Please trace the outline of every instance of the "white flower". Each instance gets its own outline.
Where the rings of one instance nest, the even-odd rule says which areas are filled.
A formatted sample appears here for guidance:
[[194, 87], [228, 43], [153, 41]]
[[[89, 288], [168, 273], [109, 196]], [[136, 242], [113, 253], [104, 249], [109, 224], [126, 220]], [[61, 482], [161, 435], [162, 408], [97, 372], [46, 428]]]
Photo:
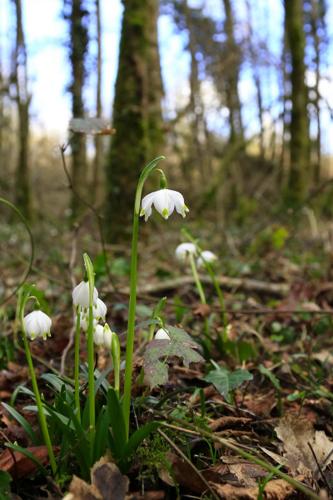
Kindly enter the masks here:
[[197, 260], [197, 264], [198, 268], [202, 268], [205, 267], [206, 263], [210, 264], [214, 263], [217, 259], [217, 256], [212, 252], [208, 250], [202, 252], [201, 253]]
[[[83, 308], [88, 308], [89, 306], [89, 282], [83, 281], [82, 281], [73, 289], [72, 296], [73, 302], [75, 306], [80, 306]], [[93, 304], [96, 304], [98, 297], [98, 293], [96, 288], [94, 288], [93, 295]]]
[[94, 338], [94, 343], [98, 346], [104, 346], [104, 328], [102, 325], [98, 324], [95, 326], [93, 338]]
[[111, 330], [108, 324], [106, 323], [104, 326], [104, 347], [110, 349], [111, 349], [113, 336], [117, 334]]
[[176, 191], [164, 188], [157, 191], [155, 191], [147, 195], [142, 199], [141, 210], [140, 215], [145, 217], [146, 222], [150, 216], [152, 212], [152, 205], [154, 205], [156, 210], [161, 214], [163, 218], [168, 219], [175, 209], [180, 214], [184, 217], [189, 210], [185, 204], [183, 195]]
[[166, 329], [162, 328], [160, 328], [156, 333], [154, 338], [156, 339], [154, 340], [170, 340], [170, 337]]
[[103, 301], [99, 298], [97, 298], [97, 300], [93, 308], [93, 315], [95, 319], [105, 321], [106, 316], [107, 312], [107, 307]]
[[187, 243], [182, 243], [178, 245], [175, 251], [176, 258], [180, 261], [183, 262], [187, 261], [190, 254], [194, 255], [197, 253], [197, 249], [195, 245], [193, 243], [189, 242]]
[[24, 317], [24, 326], [27, 336], [32, 340], [36, 339], [37, 337], [41, 337], [45, 340], [48, 336], [52, 336], [50, 332], [52, 321], [50, 317], [40, 310], [37, 310], [30, 313]]
[[[82, 329], [82, 330], [86, 332], [88, 330], [89, 320], [89, 316], [86, 310], [85, 311], [81, 311], [80, 316], [80, 325]], [[93, 328], [95, 328], [98, 323], [98, 320], [95, 318], [93, 318]]]

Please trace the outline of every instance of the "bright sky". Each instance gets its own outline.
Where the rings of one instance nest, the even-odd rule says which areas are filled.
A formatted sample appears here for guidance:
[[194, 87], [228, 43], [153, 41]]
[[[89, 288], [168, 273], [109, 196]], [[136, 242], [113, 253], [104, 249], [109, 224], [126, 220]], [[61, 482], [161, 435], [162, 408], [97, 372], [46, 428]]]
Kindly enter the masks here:
[[[65, 141], [68, 123], [71, 117], [70, 100], [66, 87], [70, 79], [70, 71], [65, 43], [68, 38], [67, 26], [61, 16], [62, 0], [22, 0], [24, 12], [24, 21], [28, 50], [28, 68], [30, 80], [30, 86], [33, 96], [31, 112], [35, 129], [51, 133], [55, 132]], [[189, 55], [183, 51], [186, 41], [185, 35], [178, 35], [170, 19], [166, 16], [159, 16], [159, 33], [162, 73], [166, 92], [165, 109], [168, 114], [186, 102], [189, 92], [187, 77], [189, 69]], [[116, 77], [122, 8], [120, 0], [101, 0], [103, 39], [103, 108], [105, 117], [109, 117], [111, 113], [114, 83]], [[283, 25], [283, 11], [282, 2], [277, 0], [250, 0], [253, 7], [253, 29], [257, 36], [267, 38], [270, 49], [278, 61], [280, 56]], [[244, 66], [240, 83], [240, 93], [244, 108], [244, 121], [250, 134], [254, 134], [258, 126], [255, 103], [255, 91], [250, 67]], [[0, 0], [0, 39], [3, 59], [8, 56], [13, 38], [13, 6], [11, 0]], [[209, 122], [212, 128], [224, 130], [227, 117], [227, 109], [217, 109], [216, 98], [211, 82], [207, 81], [203, 87], [207, 109], [210, 109]], [[277, 75], [262, 68], [264, 99], [267, 104], [278, 97], [278, 86]], [[237, 34], [240, 38], [245, 37], [246, 24], [241, 22], [247, 15], [244, 0], [236, 0], [232, 3], [238, 8], [235, 14], [239, 21]], [[206, 0], [206, 9], [209, 14], [217, 18], [222, 18], [222, 0]], [[93, 111], [95, 75], [92, 71], [87, 85], [85, 98], [93, 116]], [[333, 108], [333, 94], [330, 81], [322, 82], [322, 91]], [[323, 130], [333, 131], [332, 125], [328, 113], [323, 113]], [[333, 151], [328, 133], [324, 138], [324, 149]], [[330, 10], [328, 18], [333, 18], [333, 0], [329, 0]], [[327, 68], [327, 74], [333, 78], [333, 64]], [[196, 6], [202, 5], [202, 0], [192, 0], [191, 5]], [[273, 107], [272, 112], [273, 117], [280, 112], [277, 107]], [[266, 119], [268, 124], [273, 118], [267, 114]], [[91, 53], [94, 54], [94, 44], [91, 42]], [[328, 26], [333, 36], [333, 26]]]

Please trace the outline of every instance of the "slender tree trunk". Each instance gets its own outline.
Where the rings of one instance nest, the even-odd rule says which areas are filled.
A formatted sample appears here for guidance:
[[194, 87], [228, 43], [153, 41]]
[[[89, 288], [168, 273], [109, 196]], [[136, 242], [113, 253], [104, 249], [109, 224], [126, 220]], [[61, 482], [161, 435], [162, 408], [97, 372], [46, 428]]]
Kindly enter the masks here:
[[131, 219], [134, 196], [139, 174], [145, 163], [156, 155], [161, 153], [163, 142], [162, 130], [161, 99], [163, 94], [159, 59], [157, 34], [158, 0], [122, 0], [124, 5], [118, 69], [113, 110], [113, 123], [116, 133], [111, 143], [107, 172], [107, 214], [109, 233], [109, 239], [115, 240], [126, 237], [126, 229]]
[[[101, 15], [100, 0], [95, 0], [96, 27], [97, 37], [97, 71], [96, 94], [96, 115], [99, 119], [102, 115], [102, 89], [101, 91], [102, 83], [102, 50]], [[92, 197], [93, 202], [96, 201], [98, 192], [102, 160], [102, 137], [96, 135], [94, 141], [95, 149], [95, 153], [93, 165], [93, 174]]]
[[240, 51], [235, 38], [234, 29], [234, 18], [232, 9], [231, 0], [223, 0], [223, 4], [225, 13], [225, 19], [224, 28], [227, 39], [227, 46], [228, 56], [231, 62], [228, 66], [225, 77], [225, 86], [227, 105], [229, 112], [230, 136], [230, 142], [233, 143], [243, 139], [243, 128], [241, 110], [241, 106], [238, 89], [238, 85], [240, 68]]
[[190, 57], [190, 99], [191, 127], [192, 131], [191, 138], [192, 143], [190, 157], [190, 163], [193, 163], [194, 160], [197, 165], [203, 181], [205, 178], [205, 163], [204, 152], [202, 142], [202, 138], [205, 137], [205, 129], [203, 103], [201, 96], [198, 62], [196, 56], [196, 49], [190, 8], [187, 0], [184, 0], [184, 10], [186, 23], [189, 34], [189, 41], [188, 46]]
[[291, 63], [291, 72], [290, 76], [291, 86], [291, 101], [292, 105], [290, 129], [290, 167], [287, 190], [287, 201], [292, 205], [299, 204], [304, 198], [307, 191], [309, 175], [308, 173], [309, 161], [309, 137], [307, 107], [308, 102], [307, 89], [305, 82], [305, 65], [304, 61], [305, 49], [305, 39], [303, 21], [303, 0], [284, 0], [285, 12], [285, 24], [286, 36], [290, 53]]
[[319, 89], [320, 77], [321, 56], [320, 49], [320, 38], [318, 33], [319, 21], [318, 5], [316, 1], [311, 0], [311, 33], [313, 40], [315, 56], [314, 55], [315, 73], [315, 78], [314, 93], [315, 91], [314, 105], [316, 118], [317, 130], [315, 145], [315, 152], [316, 156], [314, 168], [314, 183], [319, 184], [321, 177], [321, 117], [320, 102], [321, 98]]
[[29, 148], [29, 111], [30, 97], [28, 91], [27, 62], [27, 55], [22, 17], [22, 5], [21, 0], [14, 0], [16, 16], [16, 41], [13, 64], [14, 62], [14, 68], [12, 78], [15, 90], [15, 96], [18, 114], [18, 141], [19, 145], [15, 184], [16, 194], [16, 204], [28, 219], [32, 218], [31, 195], [30, 179], [28, 162]]
[[[65, 6], [69, 6], [70, 10], [68, 17], [70, 25], [70, 58], [72, 73], [72, 81], [70, 86], [70, 90], [72, 98], [72, 113], [74, 118], [83, 118], [85, 113], [83, 97], [83, 91], [86, 73], [85, 68], [85, 59], [88, 46], [88, 30], [86, 24], [87, 11], [85, 9], [83, 0], [65, 0]], [[85, 197], [86, 193], [87, 173], [86, 142], [84, 134], [73, 134], [70, 141], [72, 153], [72, 160], [71, 175], [73, 184], [76, 192]], [[77, 216], [82, 208], [76, 195], [72, 192], [71, 206], [73, 219]]]
[[263, 158], [265, 154], [264, 139], [264, 132], [263, 109], [263, 102], [261, 81], [258, 63], [258, 59], [255, 48], [253, 42], [253, 38], [254, 36], [252, 26], [252, 15], [251, 6], [249, 0], [246, 0], [246, 4], [248, 16], [249, 38], [249, 49], [252, 68], [253, 78], [255, 84], [256, 90], [257, 105], [258, 117], [260, 128], [260, 154]]

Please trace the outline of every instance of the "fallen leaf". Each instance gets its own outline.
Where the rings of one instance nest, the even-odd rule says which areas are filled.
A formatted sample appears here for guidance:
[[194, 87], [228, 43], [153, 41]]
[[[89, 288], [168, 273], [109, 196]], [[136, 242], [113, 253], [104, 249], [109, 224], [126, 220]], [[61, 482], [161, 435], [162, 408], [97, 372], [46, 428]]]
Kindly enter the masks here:
[[68, 497], [72, 500], [124, 500], [128, 489], [129, 481], [127, 477], [121, 474], [117, 466], [113, 463], [108, 461], [107, 457], [102, 457], [93, 467], [91, 471], [91, 484], [87, 483], [78, 477], [74, 476], [69, 488], [69, 493]]
[[284, 456], [288, 463], [289, 468], [293, 474], [303, 474], [309, 477], [310, 476], [318, 477], [318, 467], [309, 445], [310, 444], [317, 460], [323, 471], [333, 459], [333, 455], [329, 455], [333, 449], [333, 443], [323, 431], [315, 431], [311, 422], [303, 418], [297, 417], [293, 415], [288, 415], [280, 420], [279, 425], [274, 429], [279, 439], [283, 442], [284, 452]]
[[[222, 484], [210, 483], [220, 497], [227, 500], [257, 500], [259, 492], [258, 487], [239, 487], [228, 484]], [[265, 487], [264, 494], [265, 500], [284, 500], [292, 494], [294, 490], [290, 484], [283, 480], [278, 479], [270, 481]]]
[[[21, 478], [31, 474], [35, 472], [38, 468], [37, 464], [25, 455], [17, 451], [6, 449], [0, 456], [0, 470], [8, 472], [15, 478]], [[33, 454], [36, 458], [42, 465], [46, 465], [49, 461], [48, 452], [46, 446], [38, 446], [34, 447], [28, 447], [27, 451]]]
[[193, 313], [198, 316], [205, 318], [209, 316], [211, 312], [211, 307], [207, 304], [199, 304], [193, 309]]

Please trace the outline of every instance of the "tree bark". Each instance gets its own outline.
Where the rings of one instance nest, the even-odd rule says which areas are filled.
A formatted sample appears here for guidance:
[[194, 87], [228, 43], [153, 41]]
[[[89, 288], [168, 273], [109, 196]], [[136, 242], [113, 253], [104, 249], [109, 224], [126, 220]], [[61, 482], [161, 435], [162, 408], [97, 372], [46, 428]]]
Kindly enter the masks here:
[[[83, 118], [85, 113], [83, 97], [83, 90], [86, 76], [85, 63], [86, 54], [88, 47], [88, 30], [86, 24], [87, 11], [85, 9], [83, 0], [65, 0], [65, 6], [70, 8], [69, 14], [64, 16], [69, 20], [70, 28], [70, 58], [72, 73], [72, 80], [69, 89], [71, 93], [72, 101], [72, 114], [74, 118]], [[87, 171], [86, 142], [84, 134], [79, 134], [75, 133], [70, 140], [72, 155], [71, 176], [75, 190], [80, 196], [85, 197], [86, 193]], [[71, 206], [73, 219], [78, 216], [82, 208], [77, 196], [72, 192]]]
[[157, 32], [158, 0], [123, 0], [124, 10], [121, 35], [118, 71], [117, 75], [113, 111], [113, 122], [116, 132], [111, 144], [107, 169], [107, 216], [109, 232], [108, 237], [114, 241], [128, 236], [126, 229], [131, 219], [135, 191], [139, 173], [146, 162], [162, 152], [163, 139], [162, 132], [161, 100], [163, 93], [159, 58]]
[[234, 19], [231, 2], [230, 0], [223, 0], [223, 4], [225, 13], [225, 18], [224, 29], [227, 39], [227, 50], [230, 61], [225, 76], [225, 89], [227, 105], [229, 112], [229, 118], [230, 132], [229, 139], [230, 143], [233, 143], [243, 139], [243, 128], [241, 110], [241, 106], [238, 89], [238, 85], [240, 68], [240, 51], [235, 38], [234, 29]]
[[305, 65], [304, 61], [305, 49], [305, 39], [303, 21], [303, 0], [284, 0], [285, 12], [285, 25], [286, 37], [290, 53], [291, 67], [290, 81], [291, 83], [291, 100], [292, 106], [290, 128], [290, 166], [286, 196], [286, 202], [292, 206], [297, 205], [303, 201], [308, 188], [309, 146], [309, 128], [307, 110], [308, 99], [307, 88], [305, 82]]
[[[96, 100], [96, 117], [101, 118], [102, 114], [102, 88], [101, 90], [102, 82], [102, 49], [101, 16], [101, 11], [100, 0], [95, 0], [96, 29], [97, 35], [97, 63]], [[102, 164], [102, 137], [96, 135], [94, 139], [95, 153], [93, 165], [92, 202], [96, 201], [98, 193], [100, 177], [100, 173]]]
[[16, 203], [18, 207], [29, 220], [32, 216], [30, 177], [28, 161], [29, 149], [29, 114], [30, 96], [28, 92], [27, 61], [27, 54], [23, 27], [22, 12], [22, 5], [21, 0], [14, 0], [16, 16], [16, 42], [13, 61], [14, 67], [12, 74], [12, 81], [14, 85], [18, 116], [18, 141], [19, 145], [15, 184], [16, 196]]

